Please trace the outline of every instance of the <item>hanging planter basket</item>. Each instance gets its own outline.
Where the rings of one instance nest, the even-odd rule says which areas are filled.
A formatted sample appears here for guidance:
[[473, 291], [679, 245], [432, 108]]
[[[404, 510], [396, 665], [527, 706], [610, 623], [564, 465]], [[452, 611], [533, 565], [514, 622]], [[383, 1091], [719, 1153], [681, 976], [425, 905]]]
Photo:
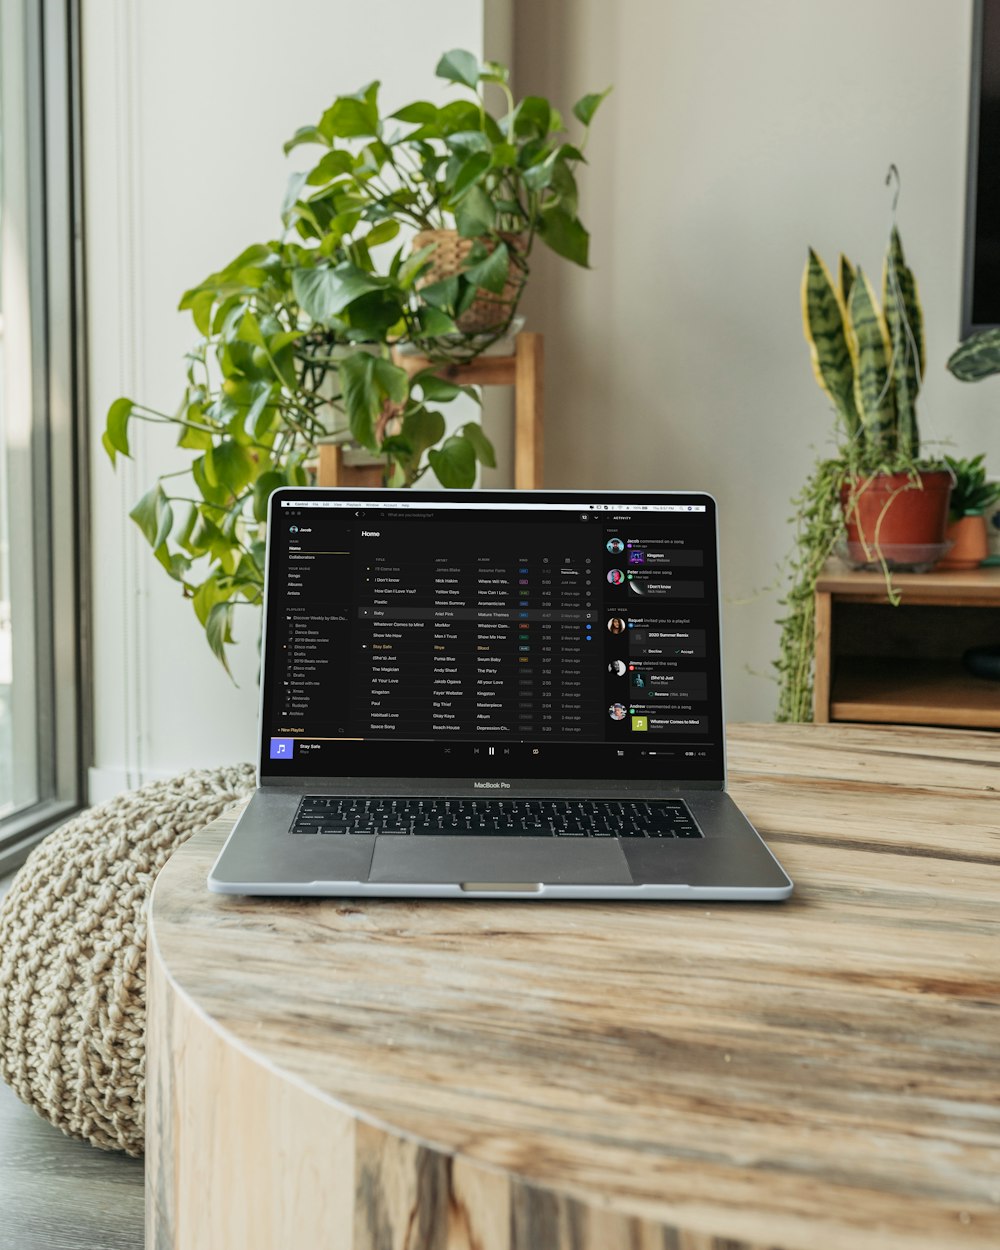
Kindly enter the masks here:
[[[508, 326], [515, 313], [526, 282], [526, 271], [514, 256], [523, 256], [527, 245], [527, 236], [517, 233], [502, 233], [500, 237], [511, 254], [507, 280], [502, 291], [496, 294], [481, 289], [471, 306], [456, 319], [462, 335], [486, 335], [502, 333]], [[497, 243], [492, 237], [477, 240], [461, 236], [456, 229], [422, 230], [415, 237], [413, 243], [414, 252], [431, 245], [436, 249], [427, 257], [430, 267], [418, 282], [418, 288], [445, 280], [460, 273], [473, 246], [478, 242], [491, 254]]]

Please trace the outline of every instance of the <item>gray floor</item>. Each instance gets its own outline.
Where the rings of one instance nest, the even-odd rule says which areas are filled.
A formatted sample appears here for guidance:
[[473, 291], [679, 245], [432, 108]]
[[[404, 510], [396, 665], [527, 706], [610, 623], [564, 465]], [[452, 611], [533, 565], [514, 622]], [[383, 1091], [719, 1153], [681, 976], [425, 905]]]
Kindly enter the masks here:
[[[140, 1250], [143, 1246], [143, 1161], [96, 1150], [89, 1145], [69, 1139], [26, 1107], [6, 1085], [0, 1083], [0, 1250]], [[6, 890], [10, 878], [0, 879], [0, 898]]]

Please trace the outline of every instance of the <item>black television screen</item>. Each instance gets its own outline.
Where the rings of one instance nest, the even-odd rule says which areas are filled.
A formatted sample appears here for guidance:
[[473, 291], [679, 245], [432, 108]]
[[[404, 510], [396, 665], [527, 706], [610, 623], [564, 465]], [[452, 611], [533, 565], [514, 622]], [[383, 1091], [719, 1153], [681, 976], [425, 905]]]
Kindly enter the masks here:
[[961, 338], [965, 338], [974, 330], [1000, 325], [1000, 0], [976, 0], [973, 12], [972, 60], [966, 212], [965, 267], [964, 275]]

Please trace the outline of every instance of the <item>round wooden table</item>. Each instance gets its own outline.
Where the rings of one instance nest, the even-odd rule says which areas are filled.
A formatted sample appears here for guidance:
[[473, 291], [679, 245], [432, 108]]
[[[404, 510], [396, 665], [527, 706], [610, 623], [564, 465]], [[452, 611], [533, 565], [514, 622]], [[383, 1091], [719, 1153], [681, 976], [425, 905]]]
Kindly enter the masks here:
[[149, 957], [147, 1218], [149, 1250], [665, 1250], [951, 1250], [1000, 1247], [1000, 738], [970, 732], [831, 726], [735, 726], [730, 733], [731, 789], [797, 882], [786, 904], [578, 903], [245, 900], [208, 894], [204, 879], [231, 823], [219, 820], [180, 849], [159, 876], [151, 903]]

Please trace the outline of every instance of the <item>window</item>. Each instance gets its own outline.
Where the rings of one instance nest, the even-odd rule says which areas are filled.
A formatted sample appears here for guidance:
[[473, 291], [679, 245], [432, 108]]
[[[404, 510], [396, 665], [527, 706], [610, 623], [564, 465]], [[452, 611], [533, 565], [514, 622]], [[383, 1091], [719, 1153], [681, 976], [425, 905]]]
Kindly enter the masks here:
[[36, 839], [82, 803], [86, 740], [84, 544], [85, 462], [81, 409], [82, 385], [80, 223], [77, 122], [77, 16], [75, 3], [38, 5], [31, 0], [5, 0], [0, 10], [0, 872], [15, 865]]

